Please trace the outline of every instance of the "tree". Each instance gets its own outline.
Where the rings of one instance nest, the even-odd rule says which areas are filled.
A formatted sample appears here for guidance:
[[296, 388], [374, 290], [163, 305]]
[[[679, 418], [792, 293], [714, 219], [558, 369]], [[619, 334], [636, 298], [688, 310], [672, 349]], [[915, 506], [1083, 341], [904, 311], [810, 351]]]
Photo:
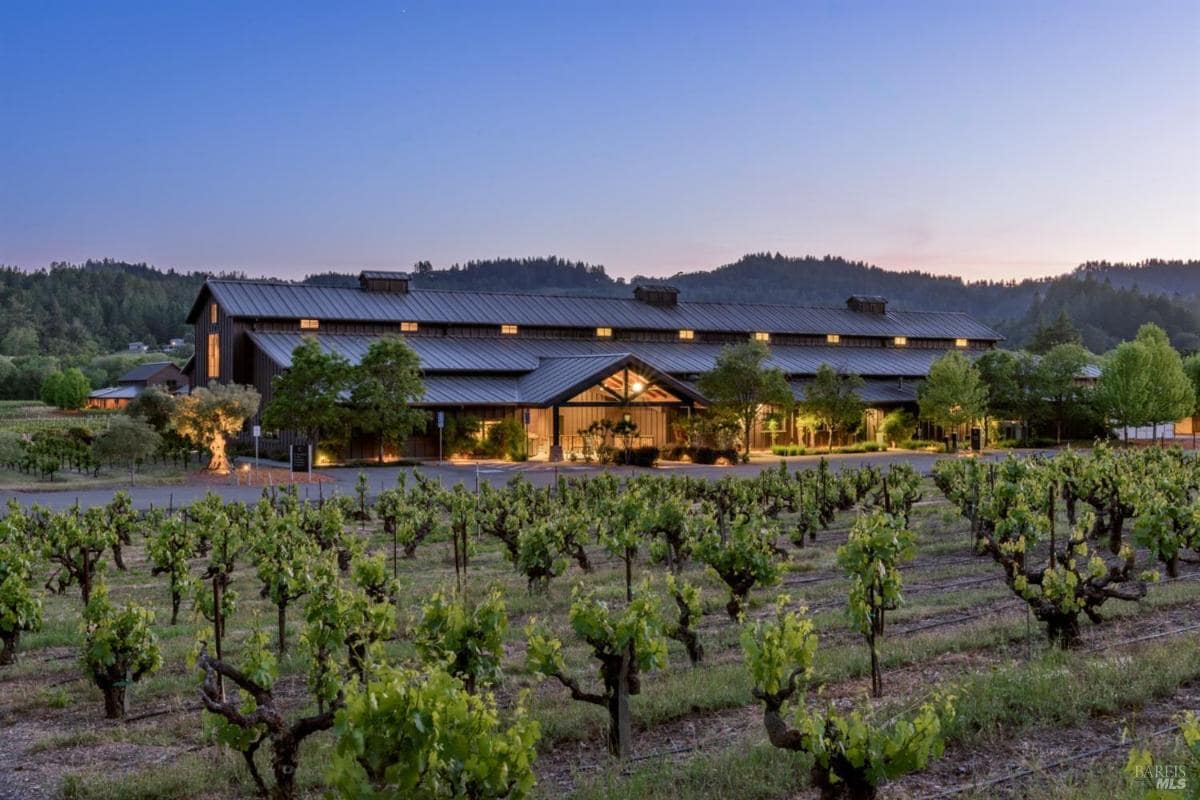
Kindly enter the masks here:
[[827, 364], [821, 364], [812, 382], [805, 389], [804, 412], [813, 417], [829, 431], [828, 450], [832, 451], [835, 432], [856, 425], [861, 421], [864, 406], [856, 391], [865, 384], [859, 375], [838, 373]]
[[1078, 344], [1068, 343], [1054, 346], [1038, 361], [1035, 373], [1035, 380], [1039, 396], [1051, 405], [1057, 440], [1061, 441], [1064, 422], [1070, 420], [1076, 407], [1085, 398], [1087, 390], [1078, 380], [1081, 372], [1091, 359], [1089, 354]]
[[921, 416], [944, 429], [956, 428], [980, 417], [985, 409], [987, 391], [976, 368], [967, 358], [957, 351], [949, 351], [931, 365], [928, 379], [919, 391], [918, 400]]
[[880, 432], [891, 447], [896, 447], [899, 443], [911, 440], [916, 431], [917, 421], [910, 412], [905, 409], [899, 408], [888, 413], [880, 423]]
[[37, 331], [33, 327], [26, 325], [19, 325], [10, 329], [0, 341], [0, 353], [10, 356], [29, 356], [37, 354], [39, 350], [39, 339]]
[[55, 371], [45, 377], [39, 390], [39, 396], [42, 402], [48, 405], [59, 407], [59, 399], [62, 394], [64, 377], [62, 372]]
[[764, 366], [770, 355], [767, 345], [757, 340], [726, 347], [721, 350], [712, 369], [701, 375], [697, 385], [701, 393], [707, 396], [717, 410], [725, 410], [735, 415], [742, 425], [745, 458], [748, 458], [754, 422], [763, 404], [790, 408], [794, 400], [790, 387], [782, 371], [777, 368]]
[[1152, 391], [1149, 396], [1149, 420], [1156, 428], [1159, 423], [1172, 422], [1191, 414], [1195, 406], [1196, 394], [1179, 354], [1171, 345], [1165, 332], [1152, 322], [1140, 326], [1136, 339], [1145, 349]]
[[387, 336], [372, 342], [358, 365], [351, 370], [351, 402], [357, 412], [356, 421], [364, 430], [375, 432], [379, 438], [378, 461], [383, 462], [385, 442], [399, 446], [416, 430], [423, 428], [427, 419], [426, 412], [411, 407], [411, 403], [424, 396], [424, 388], [421, 381], [419, 358], [402, 338]]
[[1183, 363], [1183, 367], [1193, 386], [1195, 401], [1191, 414], [1192, 418], [1192, 435], [1193, 449], [1195, 449], [1197, 438], [1198, 428], [1200, 428], [1200, 352], [1191, 354]]
[[1034, 386], [1034, 376], [1037, 366], [1036, 360], [1028, 353], [994, 349], [983, 353], [974, 363], [987, 390], [986, 416], [999, 420], [1008, 420], [1020, 423], [1023, 436], [1027, 436], [1029, 420], [1040, 405]]
[[424, 672], [391, 667], [361, 689], [351, 686], [343, 710], [338, 713], [335, 729], [337, 739], [330, 770], [330, 781], [338, 797], [356, 800], [389, 800], [401, 797], [413, 800], [445, 800], [449, 798], [469, 798], [473, 800], [521, 800], [529, 794], [535, 779], [533, 768], [539, 731], [538, 722], [529, 719], [519, 704], [506, 727], [502, 727], [494, 698], [466, 692], [459, 680], [435, 666]]
[[1149, 371], [1149, 355], [1142, 343], [1135, 341], [1123, 342], [1105, 357], [1095, 392], [1096, 402], [1109, 419], [1122, 428], [1124, 438], [1128, 438], [1128, 429], [1151, 423], [1151, 405], [1152, 377]]
[[1056, 347], [1066, 344], [1081, 346], [1083, 341], [1082, 336], [1065, 310], [1060, 311], [1055, 321], [1048, 325], [1040, 325], [1030, 338], [1026, 349], [1030, 352], [1037, 354], [1046, 354]]
[[91, 387], [87, 378], [76, 366], [63, 371], [52, 373], [45, 378], [40, 388], [40, 397], [44, 403], [66, 410], [73, 410], [81, 408], [87, 400]]
[[261, 397], [253, 387], [231, 384], [215, 384], [209, 387], [194, 389], [190, 394], [178, 399], [172, 423], [176, 431], [182, 436], [200, 447], [207, 448], [211, 454], [208, 470], [223, 475], [230, 473], [230, 464], [226, 454], [226, 436], [240, 431], [247, 420], [257, 412]]
[[262, 423], [269, 429], [302, 431], [315, 450], [322, 436], [343, 429], [345, 421], [345, 413], [340, 399], [343, 392], [348, 389], [351, 370], [349, 362], [338, 353], [324, 351], [315, 337], [308, 336], [292, 351], [291, 366], [272, 380], [272, 400], [263, 408]]
[[148, 424], [139, 418], [116, 415], [110, 421], [109, 428], [98, 436], [93, 444], [93, 451], [98, 459], [113, 461], [122, 461], [128, 464], [130, 483], [134, 480], [135, 465], [156, 452], [163, 438]]
[[106, 716], [111, 719], [125, 716], [127, 705], [127, 692], [131, 684], [156, 671], [161, 665], [162, 661], [156, 637], [152, 629], [153, 612], [143, 607], [128, 603], [120, 612], [109, 602], [107, 589], [103, 582], [99, 582], [86, 606], [83, 617], [86, 640], [82, 659], [87, 672], [104, 694]]
[[132, 399], [125, 408], [125, 414], [131, 417], [142, 419], [160, 434], [166, 432], [170, 425], [175, 410], [175, 398], [168, 392], [158, 386], [149, 386]]

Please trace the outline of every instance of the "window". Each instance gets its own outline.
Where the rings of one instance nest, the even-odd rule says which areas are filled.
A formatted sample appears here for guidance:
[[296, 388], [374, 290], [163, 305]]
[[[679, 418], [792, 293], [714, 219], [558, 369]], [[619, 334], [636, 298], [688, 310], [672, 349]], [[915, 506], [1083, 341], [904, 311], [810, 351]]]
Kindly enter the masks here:
[[514, 335], [518, 333], [518, 326], [514, 324], [502, 324], [500, 327], [500, 331], [502, 335]]
[[413, 321], [402, 321], [400, 324], [400, 330], [404, 333], [414, 333], [419, 330], [419, 326], [417, 322]]
[[968, 345], [968, 339], [964, 338], [955, 338], [955, 346], [959, 348], [966, 348]]
[[300, 319], [300, 328], [303, 330], [315, 330], [319, 328], [319, 320], [315, 319]]
[[214, 325], [218, 323], [218, 306], [216, 302], [212, 302], [210, 305], [210, 323]]
[[770, 342], [770, 334], [767, 332], [755, 332], [753, 335], [753, 340], [761, 342]]
[[679, 340], [690, 341], [694, 339], [694, 331], [689, 329], [680, 329], [678, 333]]
[[906, 346], [908, 342], [907, 337], [903, 336], [896, 336], [893, 341], [894, 345], [898, 347]]
[[836, 344], [840, 343], [840, 334], [827, 334], [826, 339], [827, 343], [832, 344]]
[[219, 377], [220, 371], [220, 355], [219, 334], [215, 333], [210, 333], [207, 338], [207, 376], [211, 379]]
[[599, 338], [611, 338], [613, 333], [611, 327], [597, 327], [595, 331], [595, 335]]

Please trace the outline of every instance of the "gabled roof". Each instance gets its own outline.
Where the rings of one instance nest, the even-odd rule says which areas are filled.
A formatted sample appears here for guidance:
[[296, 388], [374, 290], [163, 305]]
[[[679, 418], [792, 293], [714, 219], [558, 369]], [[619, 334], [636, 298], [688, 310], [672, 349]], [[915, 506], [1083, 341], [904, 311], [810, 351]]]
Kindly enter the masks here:
[[546, 358], [541, 361], [539, 367], [518, 380], [518, 393], [522, 404], [545, 406], [563, 403], [620, 370], [630, 366], [655, 385], [684, 399], [700, 403], [708, 402], [699, 392], [689, 385], [673, 378], [651, 364], [630, 353]]
[[601, 327], [636, 330], [759, 331], [780, 334], [936, 338], [964, 338], [997, 342], [1004, 337], [963, 313], [899, 311], [868, 313], [839, 308], [737, 303], [679, 302], [675, 305], [656, 305], [629, 298], [572, 296], [414, 289], [406, 293], [369, 292], [354, 288], [257, 281], [208, 280], [202, 288], [188, 316], [188, 323], [195, 323], [210, 293], [225, 312], [235, 317], [269, 319], [313, 318], [330, 321], [413, 322], [432, 324], [470, 324], [584, 328]]
[[118, 383], [135, 383], [147, 381], [156, 375], [162, 370], [170, 368], [178, 370], [175, 363], [168, 361], [141, 364], [135, 367], [120, 376]]
[[[711, 369], [723, 345], [711, 343], [679, 342], [648, 342], [600, 339], [474, 338], [413, 336], [405, 339], [419, 357], [424, 373], [525, 373], [537, 369], [545, 358], [587, 355], [628, 353], [668, 374], [678, 376], [702, 373]], [[797, 346], [771, 345], [768, 365], [777, 367], [790, 376], [812, 376], [823, 363], [839, 371], [859, 374], [865, 378], [898, 376], [921, 378], [927, 376], [931, 364], [947, 352], [941, 349], [832, 346]], [[267, 357], [284, 369], [290, 365], [291, 353], [303, 338], [299, 332], [250, 332], [250, 339]], [[316, 338], [326, 352], [337, 352], [356, 364], [377, 336], [332, 334], [321, 334]]]

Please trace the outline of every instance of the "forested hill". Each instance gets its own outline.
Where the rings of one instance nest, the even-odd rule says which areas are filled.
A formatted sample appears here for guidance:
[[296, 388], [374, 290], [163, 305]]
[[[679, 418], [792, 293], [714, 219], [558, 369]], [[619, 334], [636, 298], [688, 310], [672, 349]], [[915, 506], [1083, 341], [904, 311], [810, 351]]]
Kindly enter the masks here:
[[53, 264], [48, 269], [30, 272], [0, 267], [0, 354], [14, 356], [39, 354], [70, 355], [125, 350], [130, 342], [139, 340], [154, 345], [185, 334], [183, 318], [207, 274], [161, 270], [145, 265], [104, 260], [87, 262], [81, 265]]
[[[1180, 350], [1200, 350], [1200, 261], [1150, 261], [1139, 264], [1085, 263], [1070, 273], [1050, 279], [976, 283], [914, 271], [898, 272], [835, 257], [791, 257], [766, 253], [749, 255], [718, 269], [680, 273], [667, 279], [686, 299], [831, 305], [840, 305], [850, 293], [883, 294], [895, 309], [964, 310], [1008, 336], [1007, 346], [1021, 346], [1065, 312], [1089, 349], [1099, 353], [1134, 335], [1139, 324], [1149, 321], [1162, 325]], [[59, 264], [34, 272], [0, 268], [0, 355], [43, 353], [66, 355], [124, 349], [130, 341], [141, 340], [153, 345], [188, 333], [183, 320], [197, 290], [209, 273], [164, 271], [146, 265], [103, 260], [75, 266]], [[610, 277], [602, 266], [548, 257], [474, 261], [437, 270], [427, 261], [409, 267], [416, 287], [629, 296], [631, 281]], [[308, 276], [307, 282], [356, 286], [356, 275], [347, 271]]]

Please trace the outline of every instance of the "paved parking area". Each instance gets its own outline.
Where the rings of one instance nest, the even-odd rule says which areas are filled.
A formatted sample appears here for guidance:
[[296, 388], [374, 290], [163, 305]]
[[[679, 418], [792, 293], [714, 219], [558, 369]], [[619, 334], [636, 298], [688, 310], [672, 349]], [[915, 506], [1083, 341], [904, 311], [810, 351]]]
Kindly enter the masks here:
[[[301, 498], [354, 494], [359, 471], [368, 475], [371, 494], [395, 486], [399, 475], [416, 469], [446, 485], [463, 484], [472, 489], [478, 482], [501, 486], [518, 473], [537, 486], [551, 485], [558, 475], [583, 476], [607, 472], [621, 476], [644, 474], [685, 474], [712, 479], [727, 475], [753, 476], [765, 469], [777, 468], [781, 459], [786, 461], [790, 469], [814, 468], [823, 456], [808, 455], [785, 458], [757, 455], [750, 463], [730, 466], [711, 466], [669, 463], [653, 468], [572, 464], [484, 462], [428, 462], [417, 467], [395, 466], [321, 469], [321, 473], [333, 479], [322, 484], [299, 485]], [[262, 487], [237, 485], [232, 477], [228, 485], [135, 486], [128, 488], [138, 508], [180, 506], [201, 498], [210, 490], [228, 500], [255, 501], [262, 495]], [[23, 505], [39, 504], [56, 509], [70, 508], [76, 501], [83, 507], [106, 504], [118, 489], [18, 491], [0, 490], [0, 504], [13, 497]], [[883, 453], [835, 454], [824, 456], [834, 470], [868, 464], [884, 467], [893, 463], [910, 463], [920, 472], [927, 473], [942, 455], [908, 451], [892, 451]], [[1045, 451], [1023, 450], [987, 453], [983, 457], [989, 460], [1002, 459], [1011, 454], [1026, 455]]]

